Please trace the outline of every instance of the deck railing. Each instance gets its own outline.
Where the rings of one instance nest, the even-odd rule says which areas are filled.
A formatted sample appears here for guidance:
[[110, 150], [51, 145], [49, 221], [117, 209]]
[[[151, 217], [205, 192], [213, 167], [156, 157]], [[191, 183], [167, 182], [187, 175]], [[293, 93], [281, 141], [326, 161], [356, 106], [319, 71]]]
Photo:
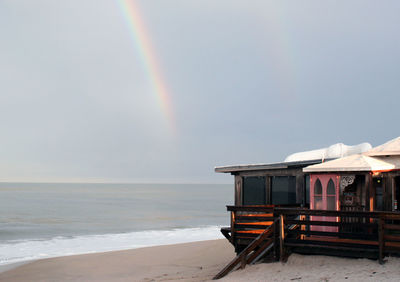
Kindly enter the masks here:
[[313, 210], [302, 208], [267, 206], [226, 206], [231, 213], [230, 240], [235, 247], [238, 254], [275, 221], [279, 219], [279, 231], [275, 232], [275, 257], [284, 260], [290, 252], [317, 253], [332, 254], [342, 256], [348, 256], [376, 258], [382, 263], [385, 255], [393, 253], [400, 254], [400, 213], [392, 212], [341, 211]]
[[[288, 247], [295, 251], [297, 250], [319, 252], [322, 250], [330, 250], [330, 253], [345, 256], [351, 256], [377, 258], [382, 263], [385, 255], [391, 253], [396, 253], [400, 254], [400, 214], [392, 212], [339, 211], [275, 208], [274, 213], [280, 215], [284, 233], [281, 248], [283, 251], [281, 256], [285, 256]], [[357, 222], [349, 223], [345, 218], [357, 218]], [[298, 227], [289, 229], [294, 224]]]

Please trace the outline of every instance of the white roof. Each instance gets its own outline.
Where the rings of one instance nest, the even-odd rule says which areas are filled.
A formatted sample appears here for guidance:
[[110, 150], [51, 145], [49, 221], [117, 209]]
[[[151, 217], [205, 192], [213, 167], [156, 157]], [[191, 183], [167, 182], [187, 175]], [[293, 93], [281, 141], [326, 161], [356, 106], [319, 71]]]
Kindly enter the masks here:
[[330, 161], [319, 164], [309, 166], [303, 169], [304, 172], [332, 172], [355, 171], [385, 171], [397, 169], [400, 169], [400, 156], [381, 158], [377, 157], [373, 157], [367, 156], [363, 154], [357, 154]]
[[379, 146], [375, 147], [368, 151], [364, 153], [365, 155], [372, 156], [383, 156], [396, 155], [400, 155], [400, 136], [396, 138], [391, 140]]
[[315, 160], [334, 159], [343, 157], [355, 154], [359, 154], [368, 151], [373, 147], [368, 143], [363, 143], [356, 145], [352, 146], [346, 145], [342, 143], [338, 143], [332, 145], [328, 147], [315, 150], [308, 151], [295, 153], [290, 155], [286, 157], [285, 162], [303, 161], [310, 160]]

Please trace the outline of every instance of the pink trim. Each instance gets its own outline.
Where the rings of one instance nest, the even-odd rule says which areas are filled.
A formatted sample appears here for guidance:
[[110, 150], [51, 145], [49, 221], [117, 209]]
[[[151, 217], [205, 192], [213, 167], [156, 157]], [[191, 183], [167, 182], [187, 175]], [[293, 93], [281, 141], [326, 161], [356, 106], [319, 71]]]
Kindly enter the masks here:
[[[310, 174], [310, 209], [314, 209], [315, 205], [315, 190], [314, 192], [315, 184], [319, 178], [322, 186], [322, 206], [324, 210], [327, 210], [327, 187], [330, 180], [332, 179], [335, 189], [335, 210], [339, 210], [339, 174]], [[311, 226], [311, 230], [316, 231], [338, 232], [338, 227], [320, 226]], [[310, 220], [323, 221], [337, 221], [337, 218], [332, 217], [318, 216], [312, 216]]]
[[313, 174], [311, 175], [310, 176], [310, 209], [314, 209], [315, 204], [314, 199], [315, 192], [314, 189], [315, 182], [319, 179], [321, 183], [322, 187], [322, 192], [323, 206], [326, 211], [327, 207], [327, 188], [330, 178], [333, 182], [335, 187], [335, 203], [336, 209], [334, 210], [339, 210], [339, 175], [337, 174]]

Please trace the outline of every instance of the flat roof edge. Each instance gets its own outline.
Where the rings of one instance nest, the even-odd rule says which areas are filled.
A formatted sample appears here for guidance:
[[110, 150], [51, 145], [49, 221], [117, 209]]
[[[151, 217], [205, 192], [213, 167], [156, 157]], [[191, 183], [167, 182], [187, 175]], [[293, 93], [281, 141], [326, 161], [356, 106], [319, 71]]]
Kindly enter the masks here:
[[359, 167], [361, 168], [327, 168], [323, 169], [305, 168], [304, 167], [303, 172], [313, 173], [322, 172], [360, 172], [367, 172], [372, 170], [363, 168]]
[[269, 169], [284, 169], [288, 167], [283, 165], [281, 166], [259, 165], [239, 165], [237, 166], [215, 167], [214, 170], [219, 173], [226, 173], [242, 171], [262, 170]]
[[267, 170], [282, 169], [286, 169], [290, 167], [301, 166], [306, 166], [314, 164], [317, 164], [322, 162], [322, 160], [307, 160], [307, 161], [285, 162], [280, 163], [260, 164], [250, 164], [236, 165], [222, 166], [218, 166], [214, 168], [215, 172], [220, 173], [227, 173], [245, 171]]

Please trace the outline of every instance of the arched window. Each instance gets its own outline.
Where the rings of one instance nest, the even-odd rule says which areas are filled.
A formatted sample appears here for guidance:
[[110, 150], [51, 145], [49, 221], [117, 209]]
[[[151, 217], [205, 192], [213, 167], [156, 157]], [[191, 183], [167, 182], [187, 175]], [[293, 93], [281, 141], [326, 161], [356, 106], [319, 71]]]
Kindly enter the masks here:
[[320, 210], [318, 209], [323, 209], [322, 192], [322, 185], [319, 179], [317, 179], [314, 185], [314, 202], [315, 204], [314, 209]]
[[327, 195], [336, 195], [336, 193], [334, 183], [332, 179], [330, 179], [327, 186]]
[[336, 191], [334, 183], [332, 179], [330, 179], [327, 186], [327, 210], [336, 210]]

